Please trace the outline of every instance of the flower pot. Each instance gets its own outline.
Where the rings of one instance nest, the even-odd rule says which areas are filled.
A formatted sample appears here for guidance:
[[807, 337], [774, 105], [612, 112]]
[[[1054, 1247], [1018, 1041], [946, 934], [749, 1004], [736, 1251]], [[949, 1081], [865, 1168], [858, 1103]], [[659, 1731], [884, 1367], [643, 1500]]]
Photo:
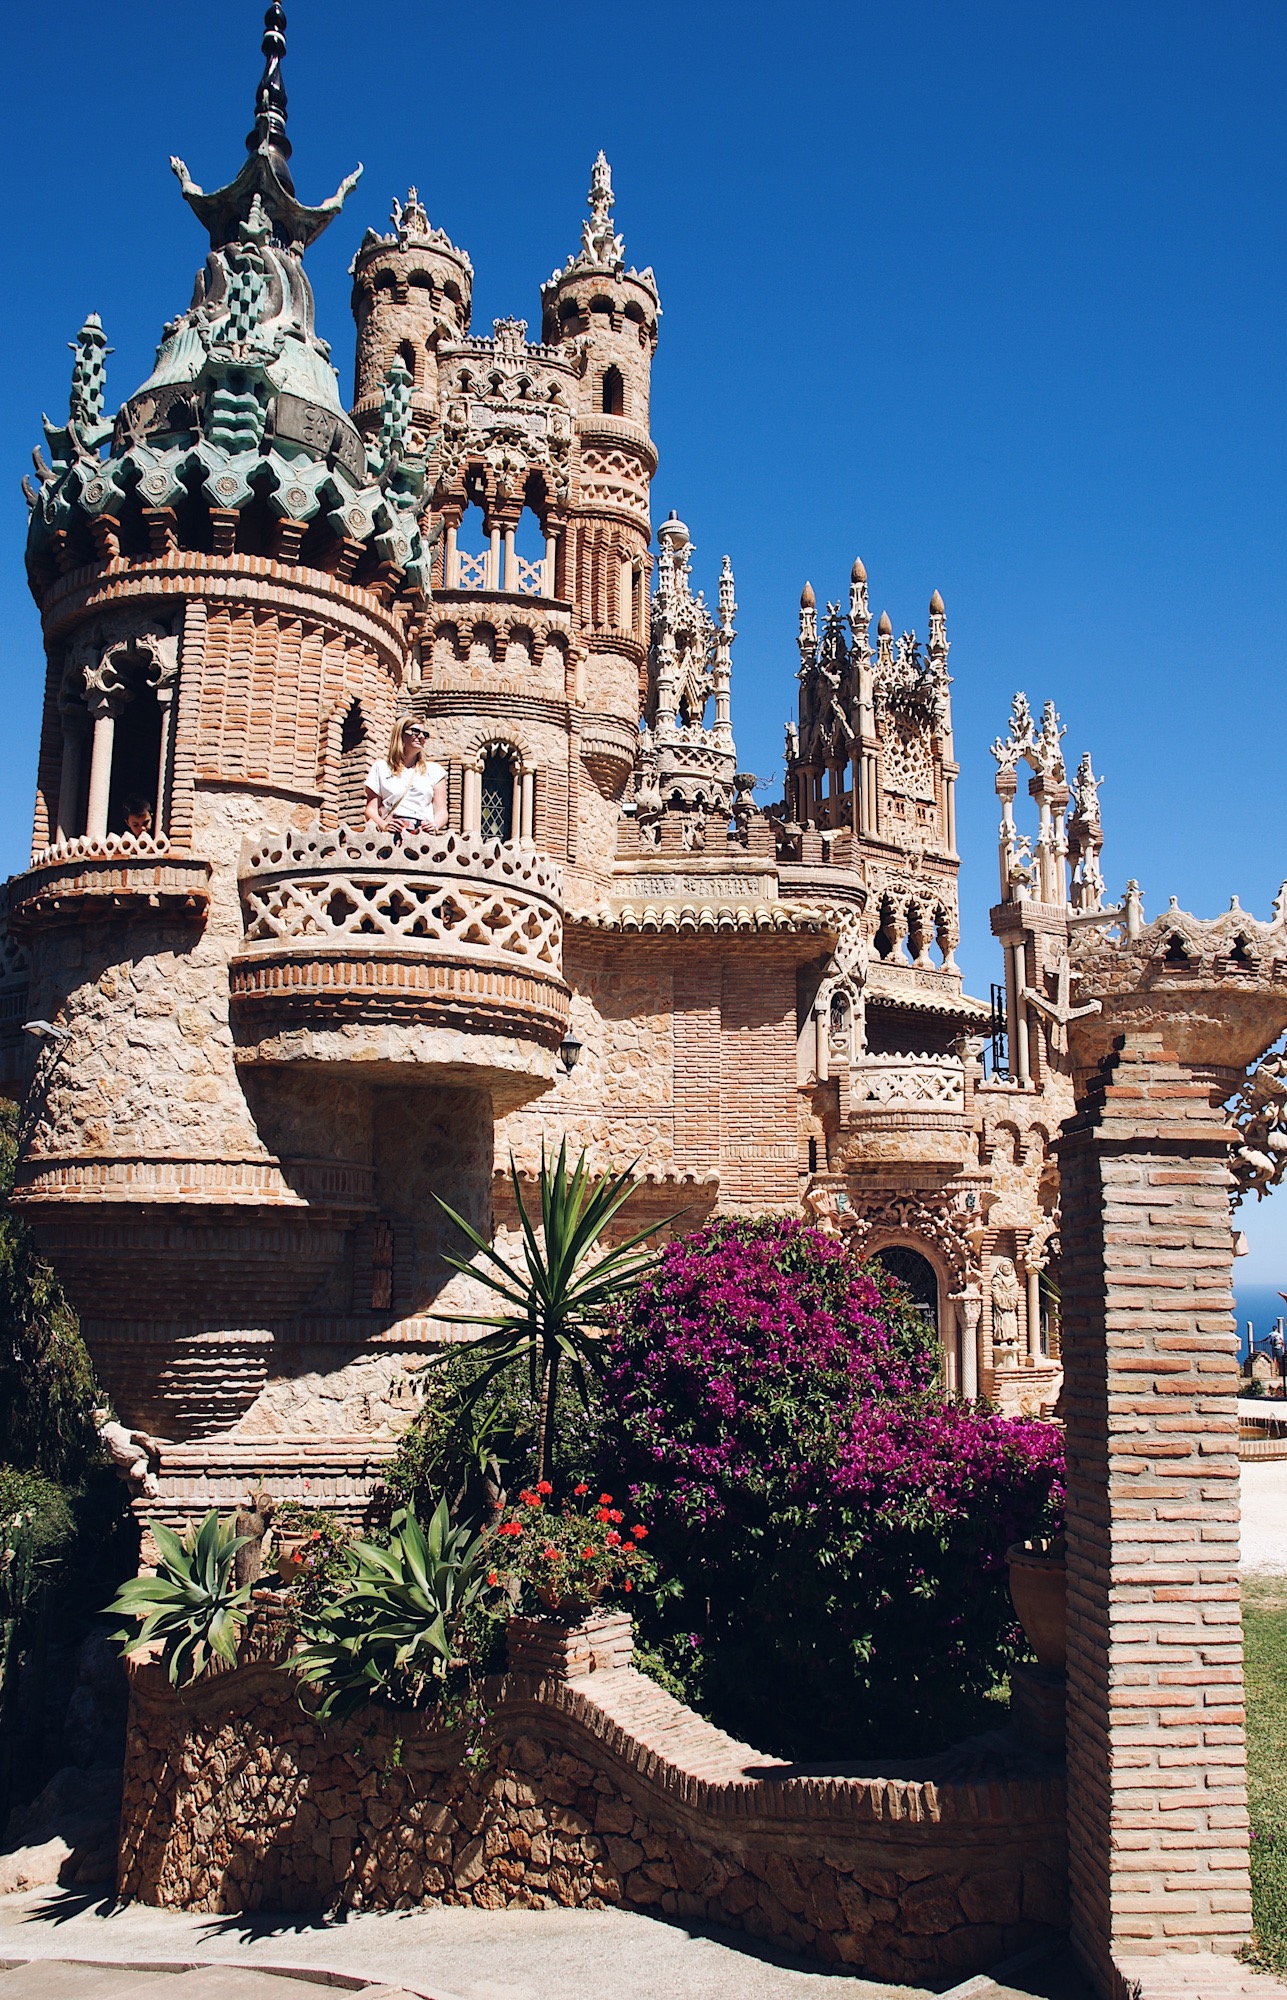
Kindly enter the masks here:
[[1017, 1617], [1041, 1667], [1063, 1672], [1066, 1664], [1066, 1566], [1063, 1539], [1051, 1543], [1015, 1544], [1007, 1550], [1010, 1595]]
[[278, 1576], [284, 1584], [289, 1585], [295, 1582], [302, 1569], [302, 1553], [305, 1537], [276, 1536], [276, 1562]]
[[573, 1591], [555, 1584], [535, 1585], [535, 1593], [543, 1606], [554, 1616], [563, 1621], [576, 1622], [602, 1597], [605, 1586], [601, 1583]]

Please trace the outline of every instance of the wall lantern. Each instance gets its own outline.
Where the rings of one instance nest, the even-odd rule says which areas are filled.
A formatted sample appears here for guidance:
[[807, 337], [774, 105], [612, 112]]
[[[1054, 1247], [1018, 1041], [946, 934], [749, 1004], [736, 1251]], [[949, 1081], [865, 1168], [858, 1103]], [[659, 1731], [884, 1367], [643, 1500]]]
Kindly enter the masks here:
[[570, 1075], [579, 1058], [583, 1044], [570, 1029], [558, 1048], [558, 1055], [566, 1073]]

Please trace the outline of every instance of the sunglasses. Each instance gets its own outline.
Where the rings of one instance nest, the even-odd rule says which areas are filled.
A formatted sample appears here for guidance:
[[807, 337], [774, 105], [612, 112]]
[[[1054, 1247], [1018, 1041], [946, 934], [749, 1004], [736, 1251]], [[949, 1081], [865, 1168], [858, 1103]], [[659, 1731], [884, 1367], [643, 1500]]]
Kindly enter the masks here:
[[411, 737], [423, 742], [427, 739], [427, 732], [419, 729], [407, 728], [402, 731], [404, 739]]

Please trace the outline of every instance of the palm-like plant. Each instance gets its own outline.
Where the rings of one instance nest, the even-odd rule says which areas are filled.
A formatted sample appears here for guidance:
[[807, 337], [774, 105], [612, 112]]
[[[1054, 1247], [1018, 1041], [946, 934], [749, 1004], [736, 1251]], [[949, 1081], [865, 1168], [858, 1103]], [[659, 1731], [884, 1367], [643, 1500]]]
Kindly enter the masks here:
[[134, 1651], [158, 1639], [172, 1685], [187, 1686], [205, 1671], [213, 1656], [235, 1666], [239, 1636], [249, 1614], [251, 1587], [236, 1585], [234, 1567], [236, 1553], [251, 1537], [240, 1535], [212, 1509], [197, 1528], [190, 1527], [183, 1539], [159, 1522], [148, 1523], [160, 1557], [157, 1574], [128, 1580], [106, 1611], [138, 1620], [137, 1630], [127, 1626], [115, 1634], [127, 1651]]
[[317, 1714], [342, 1720], [376, 1697], [416, 1704], [434, 1681], [442, 1681], [453, 1655], [453, 1634], [461, 1616], [483, 1588], [483, 1539], [452, 1523], [445, 1498], [440, 1500], [425, 1529], [410, 1508], [394, 1513], [388, 1545], [360, 1542], [351, 1545], [352, 1570], [340, 1585], [340, 1595], [305, 1623], [310, 1644], [291, 1659], [291, 1667], [304, 1681], [323, 1690]]
[[633, 1167], [591, 1179], [584, 1151], [569, 1175], [564, 1140], [551, 1171], [542, 1148], [540, 1234], [526, 1208], [513, 1155], [510, 1167], [527, 1271], [517, 1273], [464, 1218], [437, 1196], [438, 1203], [485, 1262], [483, 1266], [446, 1254], [445, 1261], [454, 1269], [483, 1282], [508, 1308], [493, 1315], [449, 1315], [454, 1321], [491, 1328], [474, 1350], [483, 1364], [464, 1400], [471, 1407], [501, 1373], [526, 1365], [538, 1411], [537, 1478], [549, 1479], [552, 1471], [555, 1409], [560, 1371], [565, 1362], [586, 1405], [590, 1402], [587, 1370], [601, 1366], [597, 1335], [609, 1322], [616, 1306], [651, 1266], [654, 1256], [637, 1248], [664, 1223], [651, 1225], [595, 1259], [593, 1254], [605, 1229], [634, 1194]]

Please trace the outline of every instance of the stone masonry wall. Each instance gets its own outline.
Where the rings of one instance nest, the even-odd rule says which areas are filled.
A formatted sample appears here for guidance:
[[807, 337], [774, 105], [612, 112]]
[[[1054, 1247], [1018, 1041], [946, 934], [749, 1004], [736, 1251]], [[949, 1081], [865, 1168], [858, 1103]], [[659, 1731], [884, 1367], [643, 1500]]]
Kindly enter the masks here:
[[1052, 1934], [1065, 1924], [1063, 1786], [1056, 1766], [1025, 1775], [995, 1756], [968, 1776], [842, 1777], [803, 1774], [721, 1734], [629, 1666], [629, 1621], [608, 1613], [596, 1644], [575, 1647], [556, 1628], [531, 1625], [520, 1671], [489, 1685], [489, 1722], [476, 1746], [415, 1714], [371, 1709], [344, 1726], [321, 1726], [271, 1659], [243, 1666], [175, 1695], [158, 1665], [134, 1670], [119, 1875], [120, 1894], [159, 1906], [222, 1913], [253, 1909], [401, 1908], [439, 1901], [481, 1907], [624, 1907], [728, 1924], [877, 1978], [920, 1983], [968, 1974]]

